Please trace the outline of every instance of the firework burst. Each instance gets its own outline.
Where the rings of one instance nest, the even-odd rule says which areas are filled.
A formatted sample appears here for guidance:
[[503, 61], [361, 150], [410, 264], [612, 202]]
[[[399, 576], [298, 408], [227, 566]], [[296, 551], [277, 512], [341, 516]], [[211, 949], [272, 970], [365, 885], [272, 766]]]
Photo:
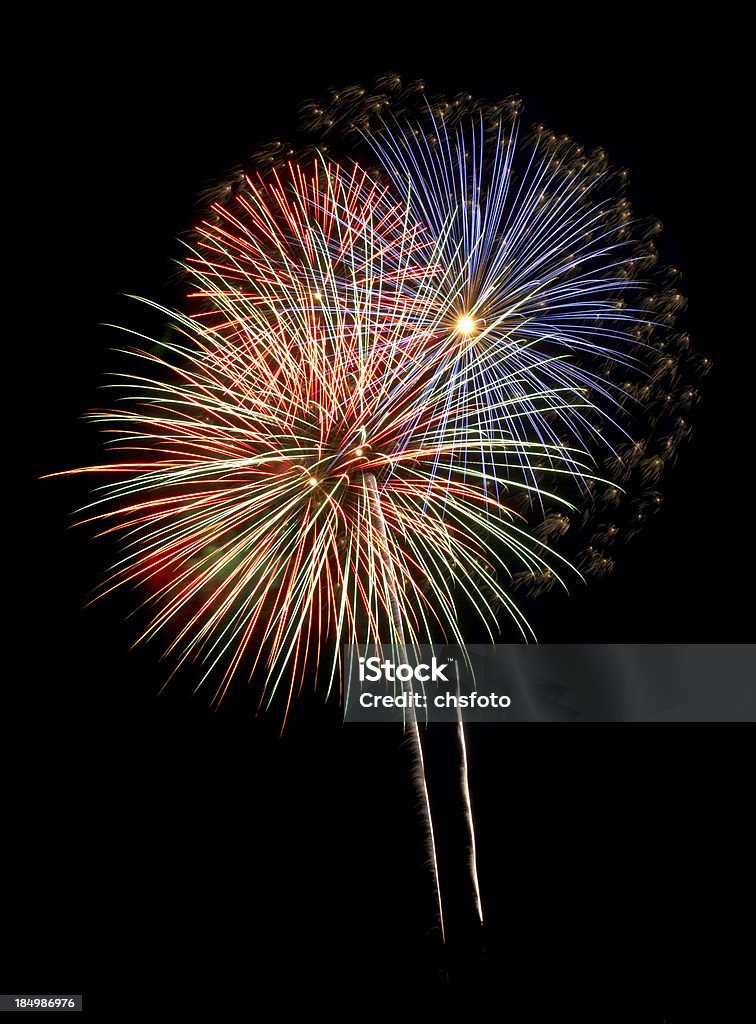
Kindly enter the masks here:
[[[179, 662], [201, 661], [201, 681], [219, 675], [214, 692], [219, 701], [240, 668], [252, 675], [264, 665], [263, 699], [269, 700], [284, 679], [288, 703], [312, 664], [323, 662], [323, 645], [329, 646], [329, 685], [339, 685], [338, 660], [341, 643], [425, 642], [442, 637], [462, 642], [458, 611], [460, 600], [477, 609], [493, 636], [498, 606], [505, 605], [524, 634], [528, 626], [501, 581], [520, 571], [559, 573], [562, 560], [528, 532], [506, 495], [533, 494], [557, 501], [545, 478], [591, 469], [575, 448], [519, 437], [508, 428], [516, 414], [512, 397], [492, 395], [482, 375], [460, 387], [446, 367], [447, 348], [427, 325], [429, 307], [438, 301], [434, 252], [405, 204], [395, 204], [358, 169], [319, 162], [252, 182], [231, 208], [215, 207], [222, 227], [206, 225], [188, 262], [199, 307], [192, 316], [172, 314], [180, 338], [164, 344], [162, 354], [135, 349], [144, 371], [112, 385], [122, 394], [122, 407], [92, 414], [111, 433], [122, 461], [91, 469], [116, 475], [88, 512], [124, 537], [124, 558], [106, 585], [145, 583], [154, 615], [144, 638], [169, 635], [168, 649]], [[527, 483], [513, 472], [525, 458], [532, 468]], [[496, 454], [495, 470], [483, 460], [482, 451]]]
[[[662, 225], [654, 218], [636, 216], [629, 197], [629, 171], [613, 166], [603, 148], [589, 150], [541, 125], [524, 127], [519, 96], [491, 103], [464, 92], [452, 97], [431, 94], [423, 81], [406, 81], [394, 74], [378, 78], [373, 87], [341, 89], [301, 107], [301, 145], [326, 144], [330, 151], [356, 152], [403, 199], [434, 241], [438, 277], [446, 282], [431, 313], [448, 351], [443, 372], [453, 372], [461, 389], [471, 383], [485, 419], [488, 396], [514, 399], [513, 416], [489, 420], [489, 437], [503, 425], [516, 437], [573, 444], [592, 456], [595, 473], [610, 478], [609, 487], [586, 480], [577, 465], [570, 483], [563, 476], [559, 491], [581, 509], [564, 517], [558, 549], [585, 573], [603, 575], [612, 562], [592, 559], [609, 514], [616, 528], [607, 545], [618, 550], [660, 506], [654, 491], [690, 430], [685, 411], [698, 400], [695, 378], [708, 372], [711, 360], [691, 354], [689, 336], [674, 329], [685, 302], [676, 268], [661, 266], [656, 242]], [[563, 510], [536, 496], [519, 509], [541, 537]], [[555, 585], [553, 573], [517, 572], [514, 589], [536, 597]], [[527, 481], [532, 466], [524, 453], [518, 470]], [[276, 153], [269, 147], [258, 159], [275, 165]], [[483, 445], [483, 464], [494, 465], [496, 456]]]
[[[310, 676], [340, 694], [342, 645], [465, 641], [459, 622], [473, 613], [494, 639], [504, 610], [524, 638], [532, 634], [512, 592], [519, 587], [534, 597], [574, 578], [611, 572], [617, 544], [634, 536], [662, 502], [658, 483], [691, 429], [682, 413], [698, 400], [691, 373], [709, 369], [673, 326], [683, 303], [674, 269], [659, 270], [654, 239], [660, 224], [635, 218], [626, 195], [627, 173], [613, 169], [605, 156], [541, 128], [522, 130], [517, 98], [490, 105], [467, 96], [429, 98], [423, 84], [387, 75], [371, 91], [355, 86], [303, 107], [299, 143], [270, 142], [251, 156], [248, 167], [212, 188], [182, 264], [189, 306], [177, 313], [150, 302], [174, 327], [161, 346], [138, 336], [133, 371], [111, 384], [121, 401], [91, 416], [106, 431], [113, 456], [107, 464], [76, 471], [106, 474], [84, 518], [121, 537], [122, 556], [101, 591], [128, 584], [142, 588], [151, 617], [141, 639], [160, 639], [177, 666], [194, 663], [198, 687], [208, 682], [218, 703], [238, 676], [259, 681], [261, 706], [279, 697], [285, 710]], [[434, 836], [418, 723], [410, 714], [408, 728], [441, 930], [443, 919]], [[470, 840], [470, 874], [477, 913], [483, 920], [464, 728], [460, 720], [461, 787]]]

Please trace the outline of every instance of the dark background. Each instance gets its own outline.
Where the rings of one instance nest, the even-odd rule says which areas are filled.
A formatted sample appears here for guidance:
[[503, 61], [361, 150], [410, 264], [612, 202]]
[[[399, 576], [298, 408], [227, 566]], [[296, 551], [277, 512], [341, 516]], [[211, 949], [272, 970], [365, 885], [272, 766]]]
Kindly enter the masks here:
[[695, 436], [666, 480], [664, 510], [621, 559], [614, 576], [567, 600], [551, 598], [532, 614], [542, 642], [739, 642], [751, 640], [747, 525], [749, 465], [742, 340], [728, 325], [734, 303], [722, 289], [723, 227], [738, 196], [728, 42], [712, 25], [662, 26], [647, 12], [608, 22], [550, 24], [547, 13], [529, 24], [471, 11], [423, 30], [388, 12], [363, 26], [332, 9], [243, 21], [228, 7], [195, 20], [176, 14], [171, 27], [117, 8], [105, 23], [66, 14], [15, 40], [25, 59], [18, 90], [20, 188], [7, 198], [9, 218], [21, 220], [8, 243], [22, 282], [5, 301], [15, 323], [9, 349], [7, 442], [29, 487], [18, 505], [13, 494], [6, 551], [21, 563], [21, 583], [6, 593], [14, 613], [6, 649], [8, 711], [1, 724], [4, 809], [1, 988], [6, 992], [83, 991], [88, 1011], [115, 1002], [133, 1013], [147, 1001], [170, 1017], [197, 1008], [201, 1019], [293, 1020], [302, 1004], [341, 1022], [399, 1017], [416, 1005], [413, 1019], [642, 1021], [739, 1020], [735, 993], [746, 968], [735, 927], [744, 913], [747, 736], [711, 727], [478, 728], [471, 736], [472, 781], [488, 929], [482, 938], [466, 914], [449, 737], [440, 730], [430, 750], [449, 903], [450, 947], [438, 950], [401, 740], [386, 727], [340, 726], [338, 711], [309, 696], [296, 708], [282, 739], [275, 719], [255, 720], [249, 694], [235, 694], [216, 714], [184, 684], [156, 696], [168, 670], [154, 649], [133, 649], [128, 596], [83, 606], [114, 555], [109, 546], [68, 525], [87, 494], [81, 479], [38, 480], [39, 475], [98, 460], [97, 441], [80, 416], [98, 400], [114, 339], [102, 322], [131, 323], [132, 309], [120, 292], [163, 297], [198, 192], [264, 138], [293, 130], [299, 101], [390, 69], [452, 92], [464, 88], [491, 98], [520, 92], [527, 118], [607, 149], [617, 163], [630, 167], [635, 208], [664, 220], [663, 255], [682, 269], [693, 343], [716, 362], [694, 416]]

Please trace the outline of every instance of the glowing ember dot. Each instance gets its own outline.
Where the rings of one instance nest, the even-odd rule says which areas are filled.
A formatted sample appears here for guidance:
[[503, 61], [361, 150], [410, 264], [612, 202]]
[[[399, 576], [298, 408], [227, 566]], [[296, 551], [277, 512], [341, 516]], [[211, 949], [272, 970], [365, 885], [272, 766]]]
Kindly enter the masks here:
[[318, 302], [322, 300], [322, 294], [318, 291], [313, 294], [313, 299]]
[[316, 478], [312, 477], [308, 477], [308, 481], [310, 486], [312, 487], [316, 486], [318, 482]]
[[463, 315], [457, 320], [456, 328], [458, 332], [464, 335], [470, 335], [474, 333], [476, 329], [476, 323], [474, 319], [468, 315]]
[[363, 449], [361, 448], [357, 448], [355, 454], [358, 456], [362, 456], [363, 454]]

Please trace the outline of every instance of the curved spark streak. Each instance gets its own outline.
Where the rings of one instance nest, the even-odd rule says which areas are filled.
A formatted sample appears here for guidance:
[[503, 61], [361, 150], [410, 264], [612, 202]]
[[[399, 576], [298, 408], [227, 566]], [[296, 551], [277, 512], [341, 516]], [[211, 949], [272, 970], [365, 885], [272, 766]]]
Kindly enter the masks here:
[[483, 912], [478, 872], [476, 836], [469, 783], [468, 755], [465, 734], [464, 723], [460, 715], [457, 724], [457, 732], [461, 755], [460, 778], [470, 845], [469, 850], [468, 867], [473, 888], [476, 909], [480, 923], [483, 924]]

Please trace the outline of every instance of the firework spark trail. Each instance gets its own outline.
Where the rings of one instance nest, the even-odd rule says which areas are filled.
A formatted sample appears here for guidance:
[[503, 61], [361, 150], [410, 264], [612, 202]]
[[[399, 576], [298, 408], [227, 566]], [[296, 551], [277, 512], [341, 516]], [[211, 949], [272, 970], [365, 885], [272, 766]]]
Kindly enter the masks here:
[[[435, 836], [421, 737], [415, 707], [411, 704], [406, 714], [409, 720], [408, 737], [414, 765], [412, 777], [416, 787], [419, 805], [422, 809], [422, 817], [426, 832], [426, 844], [434, 888], [437, 908], [437, 916], [442, 942], [446, 941], [442, 899]], [[389, 542], [385, 519], [382, 508], [378, 483], [374, 473], [365, 473], [364, 482], [368, 495], [372, 515], [376, 523], [381, 545], [382, 562], [385, 567], [383, 576], [388, 594], [387, 607], [389, 611], [390, 629], [392, 640], [406, 660], [406, 641], [397, 591], [397, 584], [391, 561], [388, 557]], [[412, 685], [410, 680], [406, 685], [412, 694]]]
[[469, 841], [469, 851], [468, 866], [473, 889], [476, 909], [481, 925], [484, 921], [477, 862], [477, 850], [476, 835], [469, 783], [469, 775], [468, 758], [464, 724], [458, 708], [457, 734], [461, 757], [460, 776], [461, 787], [465, 809], [465, 820], [467, 825]]
[[[456, 732], [460, 755], [460, 786], [464, 808], [464, 817], [468, 838], [468, 871], [472, 886], [475, 907], [480, 924], [483, 925], [484, 920], [477, 857], [477, 845], [476, 832], [469, 781], [469, 762], [464, 723], [459, 705], [456, 710], [457, 715]], [[455, 673], [457, 681], [457, 697], [460, 693], [459, 682], [459, 666], [455, 662]]]

